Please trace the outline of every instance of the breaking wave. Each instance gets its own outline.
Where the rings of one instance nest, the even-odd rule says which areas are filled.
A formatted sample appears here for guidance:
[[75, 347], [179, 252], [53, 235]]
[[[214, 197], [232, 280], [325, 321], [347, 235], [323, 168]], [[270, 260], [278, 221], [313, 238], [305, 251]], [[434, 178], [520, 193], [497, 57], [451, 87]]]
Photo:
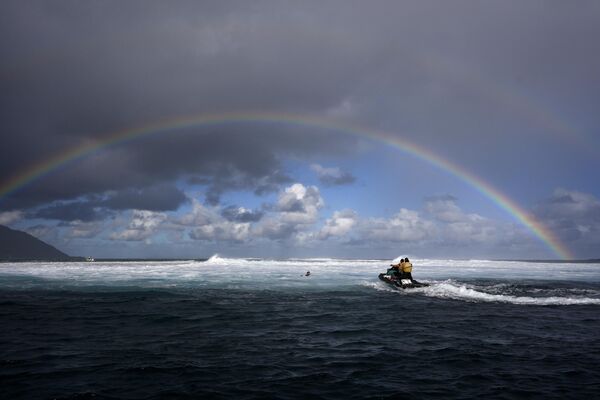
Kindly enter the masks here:
[[183, 260], [175, 261], [119, 261], [36, 263], [0, 263], [0, 288], [87, 288], [92, 291], [95, 287], [111, 288], [133, 287], [144, 288], [203, 288], [286, 291], [293, 290], [352, 290], [357, 287], [442, 299], [457, 300], [468, 302], [489, 302], [525, 305], [600, 305], [600, 268], [597, 264], [534, 263], [476, 260], [415, 260], [414, 275], [418, 280], [431, 283], [430, 287], [400, 291], [378, 280], [377, 275], [388, 267], [389, 260], [352, 260], [324, 258], [275, 260], [243, 258], [229, 258], [215, 254], [206, 261]]

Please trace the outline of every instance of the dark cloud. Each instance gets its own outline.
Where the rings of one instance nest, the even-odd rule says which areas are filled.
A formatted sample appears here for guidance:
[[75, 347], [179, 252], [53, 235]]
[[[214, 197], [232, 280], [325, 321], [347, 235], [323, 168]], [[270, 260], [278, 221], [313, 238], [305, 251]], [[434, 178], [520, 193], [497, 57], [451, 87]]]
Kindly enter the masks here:
[[[31, 207], [59, 199], [70, 199], [113, 191], [123, 192], [111, 203], [118, 209], [120, 202], [126, 202], [137, 196], [139, 200], [158, 183], [189, 176], [188, 182], [205, 185], [207, 202], [214, 205], [218, 203], [222, 194], [230, 190], [250, 190], [259, 195], [276, 191], [284, 184], [293, 180], [283, 170], [280, 156], [287, 155], [303, 156], [350, 151], [352, 140], [346, 140], [319, 130], [306, 130], [290, 129], [273, 123], [262, 129], [252, 125], [233, 124], [216, 129], [198, 127], [147, 138], [118, 147], [110, 148], [97, 155], [75, 162], [14, 194], [0, 202], [0, 207], [7, 209]], [[136, 187], [138, 192], [130, 191], [129, 187]]]
[[278, 170], [279, 162], [274, 160], [272, 167], [274, 170], [263, 175], [254, 175], [230, 165], [224, 165], [210, 178], [191, 180], [198, 183], [207, 185], [205, 193], [206, 202], [211, 205], [215, 205], [219, 204], [221, 196], [226, 192], [230, 190], [250, 190], [258, 195], [262, 195], [277, 191], [282, 185], [293, 181], [290, 177]]
[[[308, 112], [334, 105], [348, 75], [331, 73], [316, 80], [305, 74], [302, 86], [291, 79], [307, 57], [324, 49], [314, 49], [306, 37], [289, 36], [299, 53], [283, 61], [274, 55], [288, 48], [267, 29], [258, 29], [254, 22], [264, 22], [260, 7], [230, 6], [184, 3], [172, 9], [157, 5], [147, 6], [140, 3], [123, 6], [69, 3], [31, 3], [24, 5], [9, 2], [2, 5], [3, 36], [0, 43], [3, 59], [9, 61], [1, 67], [3, 128], [0, 181], [6, 179], [23, 168], [60, 152], [100, 138], [108, 132], [176, 116], [248, 109]], [[280, 167], [278, 153], [327, 153], [336, 149], [329, 138], [314, 139], [315, 134], [273, 125], [254, 126], [238, 124], [218, 130], [197, 129], [195, 135], [155, 138], [111, 151], [61, 174], [14, 197], [15, 203], [26, 207], [51, 200], [73, 198], [86, 194], [152, 184], [159, 178], [169, 179], [196, 172], [211, 179], [211, 202], [217, 202], [220, 193], [238, 185], [232, 173], [241, 177], [259, 193], [271, 192], [282, 179], [270, 179]]]
[[95, 201], [80, 201], [67, 203], [59, 202], [42, 208], [30, 214], [30, 217], [36, 218], [57, 220], [66, 221], [75, 221], [77, 220], [87, 222], [102, 219], [107, 217], [107, 213], [100, 209]]
[[178, 188], [169, 184], [162, 184], [154, 186], [138, 189], [131, 188], [118, 192], [111, 196], [101, 204], [108, 209], [117, 210], [134, 209], [154, 211], [173, 211], [178, 209], [181, 205], [187, 201], [185, 194]]
[[29, 216], [35, 218], [52, 219], [64, 221], [77, 221], [89, 222], [109, 217], [116, 211], [133, 209], [151, 211], [175, 211], [188, 200], [184, 193], [174, 185], [168, 184], [160, 184], [158, 185], [136, 189], [132, 188], [110, 192], [104, 195], [91, 196], [74, 201], [66, 202], [59, 201], [47, 206], [32, 211]]
[[591, 194], [584, 193], [562, 189], [557, 189], [553, 195], [535, 207], [534, 212], [537, 217], [563, 240], [572, 246], [575, 245], [581, 254], [588, 254], [595, 257], [595, 252], [600, 243], [600, 200]]
[[[179, 116], [241, 110], [261, 110], [347, 117], [371, 126], [418, 134], [412, 137], [450, 156], [480, 161], [470, 148], [493, 145], [506, 150], [512, 148], [516, 135], [525, 142], [527, 133], [539, 142], [535, 130], [561, 135], [547, 126], [548, 116], [531, 104], [524, 110], [515, 110], [513, 104], [519, 100], [512, 88], [516, 86], [545, 97], [566, 99], [574, 111], [599, 103], [600, 81], [588, 78], [600, 69], [600, 53], [596, 51], [596, 39], [600, 34], [600, 6], [595, 2], [584, 2], [576, 7], [558, 2], [542, 8], [533, 3], [500, 2], [482, 7], [469, 2], [440, 3], [383, 1], [374, 3], [305, 2], [292, 5], [275, 2], [178, 2], [167, 7], [163, 2], [5, 2], [0, 5], [0, 86], [0, 117], [3, 133], [0, 144], [0, 182], [68, 148], [98, 140], [105, 133]], [[241, 180], [260, 193], [274, 190], [281, 180], [257, 186], [257, 182], [272, 179], [275, 170], [281, 170], [280, 155], [293, 153], [305, 155], [334, 153], [340, 143], [303, 130], [274, 125], [237, 124], [213, 131], [197, 128], [189, 138], [169, 134], [111, 150], [31, 186], [2, 205], [5, 209], [130, 187], [140, 187], [187, 174], [202, 176], [210, 182], [210, 203], [217, 203], [222, 192], [238, 187]], [[323, 178], [332, 184], [351, 183], [353, 177], [347, 173], [339, 178]], [[598, 120], [580, 120], [583, 126], [598, 126]]]
[[[529, 189], [532, 175], [543, 194], [554, 188], [556, 175], [567, 181], [580, 175], [578, 150], [594, 151], [600, 118], [595, 106], [600, 103], [600, 52], [596, 51], [600, 28], [600, 3], [594, 1], [570, 2], [543, 2], [501, 1], [483, 5], [470, 1], [280, 2], [274, 1], [146, 2], [6, 1], [0, 2], [0, 186], [33, 167], [70, 154], [67, 150], [104, 142], [110, 133], [184, 116], [257, 110], [275, 114], [309, 114], [403, 134], [401, 138], [413, 141], [516, 194]], [[186, 181], [202, 186], [207, 203], [217, 205], [228, 190], [251, 191], [259, 195], [277, 191], [295, 178], [284, 168], [289, 157], [304, 162], [335, 162], [333, 156], [356, 151], [358, 140], [345, 135], [291, 123], [232, 123], [167, 131], [93, 152], [0, 199], [0, 210], [29, 210], [44, 218], [90, 221], [117, 209], [174, 210], [184, 202], [183, 194], [174, 188], [158, 190], [157, 185]], [[324, 173], [319, 179], [326, 185], [352, 184], [356, 179], [350, 172], [340, 170]], [[537, 210], [572, 235], [578, 234], [568, 218], [558, 219], [556, 209], [547, 205]], [[430, 203], [430, 211], [443, 219], [455, 219], [452, 199]], [[586, 171], [599, 170], [596, 154], [585, 161]], [[303, 211], [291, 201], [285, 210]], [[129, 233], [128, 238], [143, 238], [147, 233]]]

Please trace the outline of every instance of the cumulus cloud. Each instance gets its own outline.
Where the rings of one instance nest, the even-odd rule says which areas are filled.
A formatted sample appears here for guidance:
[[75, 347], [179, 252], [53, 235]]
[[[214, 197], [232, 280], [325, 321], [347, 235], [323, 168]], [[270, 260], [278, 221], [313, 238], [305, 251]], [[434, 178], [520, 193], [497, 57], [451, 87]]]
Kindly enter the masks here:
[[293, 237], [299, 233], [313, 228], [317, 222], [319, 217], [319, 213], [325, 204], [318, 188], [314, 186], [305, 186], [299, 183], [295, 183], [279, 193], [277, 201], [272, 207], [268, 215], [264, 218], [254, 227], [253, 231], [255, 235], [273, 240], [284, 240]]
[[528, 239], [522, 230], [515, 228], [513, 224], [491, 220], [474, 213], [466, 213], [459, 207], [455, 198], [450, 195], [426, 198], [422, 211], [403, 208], [389, 218], [377, 218], [361, 216], [354, 210], [335, 211], [316, 234], [304, 234], [305, 241], [318, 239], [322, 241], [343, 239], [346, 244], [369, 246], [392, 246], [403, 243], [414, 248], [443, 248], [446, 252], [451, 245], [460, 250], [484, 245], [487, 248], [505, 248], [509, 246], [519, 246]]
[[413, 242], [431, 238], [435, 232], [435, 225], [430, 221], [422, 217], [418, 211], [410, 210], [403, 208], [389, 219], [379, 218], [367, 218], [360, 224], [361, 235], [365, 239], [375, 241], [406, 242]]
[[192, 199], [192, 208], [190, 212], [185, 214], [180, 217], [173, 218], [173, 223], [177, 225], [186, 226], [196, 226], [209, 224], [217, 220], [221, 219], [218, 213], [202, 205], [197, 199]]
[[219, 207], [207, 207], [201, 204], [197, 199], [192, 200], [192, 208], [190, 212], [180, 217], [172, 219], [172, 223], [176, 226], [182, 226], [190, 229], [189, 236], [192, 239], [202, 241], [226, 241], [243, 242], [251, 239], [250, 230], [251, 224], [248, 220], [243, 222], [236, 220], [236, 216], [242, 219], [248, 218], [248, 213], [243, 212], [248, 210], [238, 208], [236, 214], [232, 209], [228, 208], [225, 214], [234, 218], [229, 219], [222, 215], [224, 210], [219, 210]]
[[318, 178], [322, 184], [330, 186], [339, 185], [350, 184], [355, 182], [356, 178], [350, 173], [342, 170], [338, 167], [324, 167], [318, 164], [312, 164], [311, 169], [316, 173]]
[[435, 196], [429, 197], [425, 200], [424, 209], [427, 213], [440, 223], [438, 225], [438, 233], [443, 242], [448, 244], [457, 243], [491, 243], [498, 242], [500, 238], [505, 237], [501, 233], [502, 229], [500, 224], [474, 213], [466, 213], [457, 205], [457, 199], [453, 196], [448, 195], [444, 196]]
[[457, 243], [493, 243], [498, 241], [506, 235], [501, 234], [503, 229], [500, 224], [475, 213], [466, 213], [457, 205], [457, 200], [454, 196], [447, 195], [443, 196], [434, 196], [426, 198], [424, 206], [424, 211], [438, 222], [438, 233], [443, 242], [448, 244]]
[[287, 188], [280, 194], [276, 204], [276, 209], [278, 212], [278, 218], [285, 223], [297, 225], [306, 225], [315, 223], [318, 217], [318, 212], [325, 204], [320, 194], [319, 189], [315, 186], [307, 186], [297, 183]]
[[332, 216], [326, 220], [324, 225], [320, 230], [317, 235], [319, 239], [323, 240], [331, 238], [339, 238], [348, 235], [357, 224], [359, 217], [356, 211], [349, 209], [339, 211], [335, 211]]
[[155, 234], [161, 225], [167, 218], [167, 214], [158, 212], [154, 212], [146, 210], [134, 210], [131, 214], [131, 218], [126, 229], [119, 232], [116, 232], [110, 235], [110, 239], [114, 240], [135, 241], [139, 241], [148, 239]]
[[[183, 242], [187, 240], [211, 243], [227, 242], [241, 246], [269, 245], [275, 243], [292, 243], [299, 248], [315, 250], [333, 245], [347, 252], [348, 248], [363, 249], [391, 249], [399, 245], [410, 248], [414, 253], [426, 249], [436, 249], [442, 254], [451, 255], [470, 254], [481, 249], [493, 249], [505, 257], [534, 248], [536, 240], [521, 227], [511, 223], [491, 220], [474, 213], [467, 213], [460, 208], [455, 197], [447, 195], [426, 198], [420, 211], [402, 208], [389, 217], [372, 217], [360, 215], [355, 209], [334, 210], [326, 219], [322, 215], [325, 202], [317, 187], [296, 183], [281, 190], [273, 203], [258, 210], [237, 206], [206, 205], [192, 198], [190, 210], [182, 214], [171, 214], [146, 210], [134, 210], [115, 219], [113, 225], [122, 228], [108, 236], [111, 240], [134, 241], [148, 240], [160, 232]], [[538, 216], [565, 229], [572, 229], [597, 244], [600, 203], [593, 195], [559, 190], [537, 209]], [[105, 231], [106, 225], [101, 221], [88, 221], [77, 220], [60, 223], [60, 227], [65, 228], [64, 239], [81, 239], [97, 237]], [[42, 227], [39, 233], [48, 235], [48, 227]]]
[[449, 195], [444, 196], [427, 197], [424, 207], [425, 211], [440, 221], [447, 222], [458, 222], [464, 219], [464, 215], [456, 203], [457, 199]]
[[189, 213], [170, 219], [171, 225], [189, 230], [189, 238], [201, 241], [230, 241], [245, 244], [274, 241], [278, 242], [291, 240], [297, 245], [317, 247], [330, 240], [342, 244], [358, 243], [370, 246], [392, 246], [403, 243], [416, 248], [456, 246], [466, 248], [483, 244], [489, 247], [510, 246], [523, 240], [522, 231], [509, 224], [487, 219], [477, 214], [464, 212], [458, 205], [455, 196], [430, 197], [425, 200], [422, 211], [403, 208], [388, 218], [362, 216], [355, 210], [350, 209], [336, 210], [319, 225], [321, 214], [325, 203], [317, 187], [295, 183], [282, 190], [274, 203], [259, 211], [237, 206], [205, 206], [197, 200], [192, 200], [192, 208]]
[[216, 241], [226, 241], [243, 242], [248, 240], [250, 236], [250, 223], [234, 223], [227, 221], [222, 221], [219, 223], [202, 225], [192, 229], [189, 237], [195, 240]]
[[502, 225], [476, 214], [466, 214], [462, 220], [450, 222], [444, 228], [445, 232], [444, 237], [444, 243], [448, 244], [457, 243], [473, 243], [492, 244], [499, 241], [505, 236], [501, 233]]

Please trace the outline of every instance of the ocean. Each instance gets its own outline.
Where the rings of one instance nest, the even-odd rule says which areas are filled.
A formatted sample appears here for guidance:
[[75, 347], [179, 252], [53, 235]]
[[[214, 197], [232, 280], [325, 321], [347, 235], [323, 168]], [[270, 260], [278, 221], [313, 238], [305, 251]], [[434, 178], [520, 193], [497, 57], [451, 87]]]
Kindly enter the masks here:
[[284, 260], [230, 259], [215, 256], [207, 261], [168, 261], [40, 263], [0, 263], [0, 397], [7, 399], [266, 399], [444, 399], [597, 398], [600, 394], [600, 264], [467, 260], [413, 260], [413, 277], [432, 286], [406, 290], [396, 289], [377, 279], [390, 262], [378, 260], [301, 259]]

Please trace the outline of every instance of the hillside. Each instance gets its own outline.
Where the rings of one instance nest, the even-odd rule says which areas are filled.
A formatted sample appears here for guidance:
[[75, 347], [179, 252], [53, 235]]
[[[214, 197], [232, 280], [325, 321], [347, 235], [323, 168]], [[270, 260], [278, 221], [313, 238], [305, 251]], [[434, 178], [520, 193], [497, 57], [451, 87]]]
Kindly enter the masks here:
[[5, 226], [0, 225], [0, 260], [18, 261], [25, 260], [45, 260], [50, 261], [69, 260], [73, 259], [70, 256], [60, 251], [54, 247], [42, 241], [27, 233], [20, 231], [11, 229]]

